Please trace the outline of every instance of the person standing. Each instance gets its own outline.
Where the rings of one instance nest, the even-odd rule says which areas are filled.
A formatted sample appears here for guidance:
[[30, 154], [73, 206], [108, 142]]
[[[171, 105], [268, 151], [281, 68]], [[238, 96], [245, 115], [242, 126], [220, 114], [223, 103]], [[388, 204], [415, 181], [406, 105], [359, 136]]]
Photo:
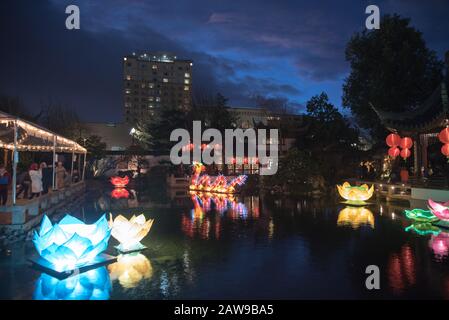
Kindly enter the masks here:
[[56, 183], [57, 189], [61, 189], [64, 188], [65, 183], [65, 179], [67, 175], [66, 169], [64, 167], [62, 163], [63, 162], [58, 162], [56, 169]]
[[42, 191], [43, 191], [42, 184], [42, 172], [39, 168], [37, 163], [33, 163], [30, 167], [29, 173], [31, 180], [31, 195], [29, 199], [32, 199], [34, 196], [39, 197]]
[[8, 188], [11, 182], [11, 178], [4, 165], [0, 165], [0, 197], [1, 205], [5, 206], [8, 198]]
[[29, 175], [29, 171], [28, 170], [24, 170], [18, 175], [17, 182], [19, 186], [19, 188], [16, 197], [18, 198], [22, 193], [23, 191], [23, 199], [24, 199], [28, 198], [28, 194], [30, 187], [31, 183], [31, 179]]
[[40, 165], [40, 166], [42, 173], [42, 182], [43, 194], [49, 193], [48, 192], [49, 188], [52, 184], [52, 169], [47, 166], [46, 162], [42, 162]]

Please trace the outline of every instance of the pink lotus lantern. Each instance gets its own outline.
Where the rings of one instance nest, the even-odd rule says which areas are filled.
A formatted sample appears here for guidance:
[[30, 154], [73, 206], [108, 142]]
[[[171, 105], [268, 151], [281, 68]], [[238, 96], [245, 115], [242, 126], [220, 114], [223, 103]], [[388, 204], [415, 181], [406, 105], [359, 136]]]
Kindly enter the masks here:
[[449, 201], [445, 203], [440, 203], [436, 202], [429, 198], [428, 203], [429, 208], [433, 214], [441, 220], [449, 220]]
[[122, 188], [126, 186], [129, 182], [129, 177], [127, 176], [123, 177], [115, 176], [116, 177], [111, 177], [110, 181], [115, 187], [119, 187]]

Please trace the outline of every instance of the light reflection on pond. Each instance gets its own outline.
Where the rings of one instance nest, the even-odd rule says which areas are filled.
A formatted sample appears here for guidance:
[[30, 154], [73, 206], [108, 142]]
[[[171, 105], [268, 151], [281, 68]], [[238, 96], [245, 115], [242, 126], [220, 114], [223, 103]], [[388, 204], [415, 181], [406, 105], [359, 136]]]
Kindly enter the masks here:
[[[66, 299], [97, 297], [116, 299], [277, 299], [310, 298], [314, 299], [333, 298], [449, 298], [449, 238], [442, 232], [436, 236], [403, 231], [414, 222], [405, 218], [403, 210], [410, 207], [381, 202], [374, 202], [364, 207], [346, 209], [337, 199], [302, 199], [271, 196], [250, 196], [236, 195], [232, 197], [216, 198], [206, 195], [192, 195], [184, 190], [175, 191], [175, 198], [163, 198], [153, 190], [133, 186], [135, 193], [131, 202], [127, 199], [115, 199], [111, 197], [111, 188], [104, 190], [95, 185], [82, 204], [78, 204], [69, 211], [87, 223], [95, 222], [102, 213], [122, 214], [129, 218], [133, 215], [142, 214], [156, 220], [150, 235], [141, 242], [149, 248], [128, 260], [122, 258], [115, 264], [94, 272], [106, 273], [107, 282], [112, 289], [93, 291], [93, 287], [102, 288], [101, 285], [89, 285], [88, 279], [76, 282], [59, 282], [28, 268], [25, 263], [26, 257], [34, 251], [30, 243], [11, 249], [11, 256], [0, 256], [0, 278], [4, 284], [0, 290], [0, 299], [29, 299], [33, 297], [40, 299]], [[379, 265], [381, 275], [381, 290], [375, 293], [367, 291], [365, 285], [365, 267], [371, 264]], [[115, 242], [111, 242], [107, 254], [118, 255], [114, 248]]]
[[355, 229], [359, 228], [361, 226], [365, 225], [369, 226], [374, 229], [375, 219], [373, 213], [368, 209], [364, 207], [354, 207], [348, 206], [340, 211], [337, 222], [338, 226], [344, 225], [348, 225]]
[[34, 299], [39, 300], [106, 300], [110, 298], [111, 287], [109, 274], [105, 266], [99, 268], [93, 269], [80, 274], [74, 275], [68, 278], [60, 280], [43, 272], [37, 280], [35, 286]]
[[108, 268], [110, 275], [112, 281], [118, 280], [120, 284], [123, 288], [132, 288], [138, 285], [139, 282], [143, 279], [147, 279], [151, 278], [153, 272], [151, 263], [149, 259], [143, 255], [139, 253], [133, 253], [131, 254], [121, 255], [117, 257], [117, 262], [114, 263], [108, 266]]

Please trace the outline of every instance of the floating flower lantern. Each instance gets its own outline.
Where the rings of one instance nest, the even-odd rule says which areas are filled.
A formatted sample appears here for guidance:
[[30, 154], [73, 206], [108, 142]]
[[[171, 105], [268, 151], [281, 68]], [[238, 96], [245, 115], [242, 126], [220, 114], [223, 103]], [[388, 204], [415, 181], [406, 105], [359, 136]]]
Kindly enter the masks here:
[[374, 229], [374, 216], [372, 212], [368, 209], [363, 207], [346, 207], [340, 211], [337, 222], [337, 225], [341, 226], [342, 225], [350, 225], [354, 229], [356, 229], [363, 225], [367, 225]]
[[449, 220], [449, 201], [445, 203], [440, 203], [436, 202], [431, 199], [428, 199], [428, 202], [429, 208], [434, 215], [441, 220], [445, 221]]
[[33, 298], [37, 300], [107, 300], [110, 296], [111, 287], [109, 274], [105, 266], [99, 268], [93, 269], [77, 275], [61, 280], [44, 273], [37, 279]]
[[414, 210], [404, 210], [407, 218], [418, 222], [423, 222], [430, 223], [435, 222], [439, 220], [439, 218], [434, 215], [430, 210], [416, 209], [412, 209]]
[[129, 197], [129, 192], [124, 188], [115, 188], [111, 193], [111, 197], [115, 199], [119, 199], [123, 198], [128, 199]]
[[99, 263], [103, 260], [100, 255], [103, 251], [107, 249], [108, 243], [111, 233], [105, 214], [95, 223], [89, 225], [70, 215], [67, 215], [58, 223], [53, 226], [48, 217], [44, 216], [39, 233], [34, 230], [33, 241], [36, 249], [43, 261], [39, 260], [35, 263], [58, 272], [67, 272], [82, 267]]
[[369, 188], [367, 184], [364, 184], [360, 186], [351, 186], [347, 181], [341, 185], [337, 185], [338, 191], [341, 197], [348, 201], [348, 203], [353, 204], [364, 204], [364, 201], [369, 200], [372, 196], [374, 192], [374, 184]]
[[120, 251], [125, 253], [128, 252], [136, 251], [145, 249], [146, 247], [139, 242], [147, 235], [151, 228], [154, 221], [154, 219], [146, 220], [145, 216], [142, 214], [138, 216], [133, 215], [129, 220], [121, 215], [117, 216], [113, 221], [111, 213], [109, 224], [112, 230], [112, 236], [120, 242], [120, 245], [116, 247]]
[[152, 274], [152, 267], [150, 261], [143, 255], [139, 253], [131, 253], [133, 254], [119, 255], [116, 262], [108, 266], [109, 271], [112, 282], [117, 279], [123, 288], [133, 288], [137, 286], [141, 280], [151, 278]]
[[405, 228], [406, 233], [407, 232], [412, 231], [422, 236], [431, 234], [432, 235], [438, 235], [441, 231], [439, 227], [434, 226], [430, 223], [427, 223], [417, 222]]
[[247, 175], [241, 175], [234, 178], [230, 181], [224, 176], [220, 175], [216, 177], [211, 177], [206, 174], [201, 175], [201, 172], [205, 170], [205, 168], [203, 164], [194, 161], [193, 166], [194, 170], [189, 188], [191, 190], [203, 192], [226, 193], [234, 193], [236, 192], [235, 188], [244, 184], [247, 178]]
[[127, 176], [122, 177], [116, 176], [115, 177], [111, 177], [110, 181], [115, 187], [119, 187], [124, 188], [129, 182], [129, 177]]

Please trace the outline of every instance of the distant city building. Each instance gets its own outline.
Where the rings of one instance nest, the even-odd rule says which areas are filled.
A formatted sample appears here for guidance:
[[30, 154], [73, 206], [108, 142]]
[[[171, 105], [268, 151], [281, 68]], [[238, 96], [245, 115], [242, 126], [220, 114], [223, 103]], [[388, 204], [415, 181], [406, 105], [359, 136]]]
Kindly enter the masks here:
[[123, 57], [124, 105], [124, 118], [126, 123], [135, 124], [139, 119], [153, 115], [161, 110], [162, 108], [171, 107], [187, 110], [191, 107], [192, 99], [192, 60], [179, 60], [176, 56], [166, 53], [145, 53], [138, 55], [134, 54]]

